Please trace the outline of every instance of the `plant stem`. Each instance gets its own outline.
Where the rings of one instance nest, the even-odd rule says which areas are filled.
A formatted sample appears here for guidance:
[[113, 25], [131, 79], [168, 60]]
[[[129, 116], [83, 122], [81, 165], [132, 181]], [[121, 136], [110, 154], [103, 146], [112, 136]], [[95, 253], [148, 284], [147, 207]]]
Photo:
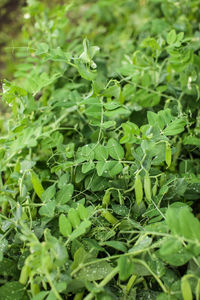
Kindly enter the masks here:
[[49, 283], [54, 294], [58, 300], [62, 300], [62, 299], [57, 290], [52, 281], [49, 273], [46, 273], [46, 276]]
[[[97, 287], [103, 287], [117, 274], [119, 270], [118, 266], [114, 268], [100, 283], [100, 284], [97, 285]], [[85, 300], [92, 300], [94, 297], [94, 295], [91, 291], [91, 293], [87, 295], [84, 299]]]

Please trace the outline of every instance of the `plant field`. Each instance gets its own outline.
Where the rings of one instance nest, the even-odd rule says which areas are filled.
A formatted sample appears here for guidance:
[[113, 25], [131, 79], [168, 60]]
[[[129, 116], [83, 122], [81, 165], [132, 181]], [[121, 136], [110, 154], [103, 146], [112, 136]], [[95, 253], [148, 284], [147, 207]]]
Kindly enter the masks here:
[[28, 0], [20, 9], [22, 28], [18, 36], [7, 49], [6, 62], [14, 54], [16, 63], [4, 71], [14, 80], [3, 79], [2, 84], [1, 102], [9, 108], [6, 114], [0, 116], [0, 300], [60, 300], [64, 299], [83, 300], [200, 300], [200, 99], [200, 0], [102, 0], [46, 1]]

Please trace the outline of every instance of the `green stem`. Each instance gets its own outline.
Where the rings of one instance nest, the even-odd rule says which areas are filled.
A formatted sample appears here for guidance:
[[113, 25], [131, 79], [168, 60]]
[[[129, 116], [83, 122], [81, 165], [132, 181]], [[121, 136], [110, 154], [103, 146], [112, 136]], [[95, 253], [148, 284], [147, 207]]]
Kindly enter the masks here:
[[168, 291], [160, 279], [151, 269], [145, 262], [139, 259], [133, 259], [133, 262], [139, 263], [143, 265], [151, 274], [153, 276], [160, 286], [164, 293], [168, 293]]
[[[116, 255], [115, 255], [103, 258], [98, 259], [88, 262], [84, 264], [80, 264], [77, 268], [72, 271], [71, 276], [73, 276], [83, 268], [84, 268], [90, 265], [104, 261], [109, 261], [111, 260], [120, 258], [121, 256], [122, 255], [118, 254]], [[157, 245], [151, 245], [153, 246], [149, 247], [135, 251], [130, 252], [123, 254], [125, 256], [136, 256], [144, 252], [148, 251], [152, 249], [157, 248]]]
[[[107, 283], [111, 281], [113, 277], [117, 274], [119, 270], [118, 266], [114, 268], [100, 283], [100, 284], [97, 285], [97, 287], [104, 287]], [[88, 294], [84, 299], [85, 300], [92, 300], [94, 298], [94, 294], [92, 292]]]
[[51, 286], [51, 288], [54, 294], [58, 300], [62, 300], [62, 298], [59, 294], [57, 290], [52, 281], [49, 273], [46, 273], [46, 276], [50, 286]]

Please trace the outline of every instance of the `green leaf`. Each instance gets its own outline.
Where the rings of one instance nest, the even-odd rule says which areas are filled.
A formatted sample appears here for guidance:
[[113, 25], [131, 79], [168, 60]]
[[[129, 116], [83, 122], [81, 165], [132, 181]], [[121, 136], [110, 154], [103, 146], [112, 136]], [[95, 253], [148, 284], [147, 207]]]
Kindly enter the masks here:
[[43, 187], [39, 178], [34, 171], [31, 171], [31, 181], [35, 192], [41, 200], [42, 195], [44, 191]]
[[178, 253], [178, 251], [182, 249], [182, 245], [181, 241], [180, 241], [173, 237], [169, 237], [171, 238], [167, 238], [163, 240], [162, 245], [159, 251], [160, 255], [164, 256], [162, 257], [167, 257], [167, 256], [172, 254], [174, 253]]
[[123, 132], [124, 132], [124, 136], [120, 139], [120, 143], [133, 143], [137, 141], [137, 137], [139, 137], [140, 133], [140, 131], [137, 125], [133, 123], [128, 121], [128, 122], [122, 124]]
[[78, 279], [93, 281], [100, 280], [106, 277], [113, 269], [109, 263], [104, 261], [100, 261], [85, 267], [81, 269], [77, 276]]
[[115, 127], [116, 126], [116, 122], [114, 121], [107, 121], [102, 124], [101, 125], [102, 128], [107, 129], [111, 127]]
[[60, 204], [65, 204], [71, 200], [74, 190], [74, 188], [72, 184], [68, 184], [66, 185], [57, 192], [56, 197], [56, 202]]
[[124, 157], [124, 151], [123, 147], [115, 140], [116, 139], [110, 138], [107, 144], [107, 147], [109, 155], [114, 159], [118, 160], [122, 160]]
[[78, 208], [77, 208], [80, 219], [83, 220], [87, 219], [89, 215], [88, 209], [84, 206], [82, 205], [84, 204], [79, 203], [78, 206]]
[[158, 253], [158, 256], [164, 261], [168, 264], [172, 265], [173, 266], [181, 266], [185, 264], [192, 258], [193, 254], [182, 247], [183, 248], [180, 248], [178, 253], [176, 252], [175, 252], [171, 254], [165, 255], [163, 256], [162, 254]]
[[184, 119], [177, 119], [173, 121], [164, 129], [163, 133], [167, 136], [174, 135], [175, 135], [179, 134], [184, 131], [184, 126], [185, 128], [186, 123]]
[[32, 300], [42, 300], [47, 296], [49, 292], [43, 291], [41, 292], [32, 298]]
[[0, 297], [1, 299], [12, 300], [23, 300], [25, 296], [25, 289], [23, 285], [16, 281], [10, 281], [0, 287]]
[[40, 55], [48, 52], [49, 48], [48, 44], [44, 43], [39, 43], [37, 46], [37, 51], [36, 49], [35, 55]]
[[174, 29], [170, 31], [167, 35], [167, 42], [170, 46], [171, 45], [176, 41], [176, 32]]
[[137, 242], [133, 248], [132, 246], [131, 250], [130, 248], [128, 252], [136, 252], [147, 248], [151, 245], [152, 241], [152, 238], [148, 237], [141, 237], [141, 239], [137, 241]]
[[75, 229], [79, 227], [81, 221], [78, 213], [76, 209], [72, 207], [68, 212], [68, 218], [73, 228]]
[[102, 176], [105, 171], [107, 172], [109, 162], [108, 161], [104, 162], [105, 161], [99, 161], [98, 163], [97, 161], [96, 168], [98, 176]]
[[107, 241], [103, 243], [103, 245], [114, 248], [115, 249], [125, 253], [127, 252], [127, 249], [124, 243], [122, 242], [113, 240], [113, 241], [111, 240], [109, 241]]
[[91, 254], [89, 252], [85, 251], [86, 250], [82, 247], [81, 247], [75, 252], [74, 256], [74, 260], [73, 263], [71, 267], [72, 271], [73, 270], [80, 266], [79, 265], [84, 263], [85, 262], [90, 258], [91, 260]]
[[73, 231], [70, 237], [70, 241], [72, 241], [80, 236], [85, 234], [90, 227], [91, 225], [91, 221], [87, 220], [83, 220], [85, 221], [82, 221], [78, 227]]
[[61, 189], [68, 184], [69, 180], [69, 173], [68, 172], [64, 174], [59, 178], [58, 184], [58, 188]]
[[119, 276], [120, 280], [124, 281], [128, 279], [133, 273], [134, 269], [134, 265], [130, 257], [122, 256], [118, 259], [117, 263], [118, 261], [119, 272]]
[[18, 276], [18, 272], [17, 265], [15, 261], [4, 257], [5, 258], [1, 261], [0, 262], [0, 275], [4, 277], [9, 277], [7, 276], [13, 277]]
[[69, 237], [72, 232], [72, 226], [70, 222], [66, 217], [64, 214], [61, 214], [59, 218], [59, 230], [62, 235], [66, 237]]
[[110, 175], [112, 177], [118, 174], [122, 171], [123, 167], [123, 166], [120, 162], [116, 161], [99, 161], [98, 163], [97, 161], [96, 167], [98, 176]]
[[49, 187], [42, 193], [41, 198], [43, 202], [47, 202], [51, 200], [55, 195], [56, 191], [55, 184], [54, 184]]
[[51, 290], [47, 298], [45, 299], [48, 300], [57, 300], [57, 298], [52, 290]]
[[176, 296], [163, 293], [162, 293], [160, 294], [158, 295], [160, 296], [157, 296], [156, 300], [178, 300], [178, 298]]
[[82, 171], [84, 174], [89, 172], [91, 170], [95, 168], [95, 165], [93, 161], [88, 162], [84, 163], [83, 163], [82, 167]]
[[49, 201], [51, 202], [46, 202], [39, 210], [39, 214], [42, 216], [47, 216], [45, 217], [53, 218], [54, 216], [55, 206], [56, 208], [56, 202], [54, 201]]
[[[109, 87], [103, 92], [103, 96], [108, 97], [115, 97], [116, 99], [117, 100], [118, 100], [120, 95], [121, 89], [121, 87], [117, 85], [114, 85]], [[106, 109], [109, 109], [107, 105], [109, 105], [109, 103], [108, 103], [106, 104], [105, 105]], [[113, 109], [115, 108], [110, 108]], [[114, 103], [113, 101], [112, 103]]]
[[153, 112], [149, 111], [147, 113], [148, 123], [153, 126], [158, 126], [162, 131], [165, 125], [166, 127], [173, 119], [173, 115], [172, 117], [170, 109], [166, 109], [164, 110], [160, 110], [157, 114]]
[[[0, 235], [1, 240], [0, 255], [0, 266], [1, 264], [2, 259], [3, 261], [3, 256], [6, 251], [6, 250], [8, 246], [8, 242], [4, 237], [3, 239], [2, 235]], [[1, 266], [0, 269], [2, 269]]]
[[95, 155], [95, 158], [100, 161], [103, 161], [107, 160], [108, 156], [108, 151], [106, 147], [100, 144], [98, 144], [94, 151]]
[[104, 106], [106, 110], [113, 110], [121, 106], [120, 103], [112, 101], [111, 102], [105, 103]]
[[90, 161], [94, 159], [94, 154], [93, 147], [94, 146], [86, 144], [88, 145], [84, 145], [83, 147], [79, 147], [76, 154], [76, 158], [78, 163], [80, 163], [86, 161]]
[[193, 214], [190, 211], [188, 207], [184, 206], [182, 207], [175, 208], [173, 207], [169, 207], [166, 213], [166, 221], [169, 228], [173, 234], [181, 236], [187, 239], [200, 241], [200, 223], [197, 218], [195, 218]]
[[99, 52], [100, 48], [96, 46], [93, 46], [91, 47], [88, 40], [85, 38], [83, 41], [83, 45], [84, 51], [80, 56], [81, 60], [82, 60], [86, 63], [91, 63], [92, 58], [94, 57], [97, 52]]
[[108, 170], [111, 177], [113, 177], [120, 173], [123, 169], [123, 166], [120, 162], [116, 161], [112, 161], [108, 163]]
[[76, 60], [76, 66], [78, 71], [82, 78], [87, 79], [85, 80], [93, 81], [95, 78], [97, 74], [95, 71], [91, 71], [80, 59], [78, 60]]
[[119, 107], [119, 108], [112, 110], [107, 111], [103, 114], [107, 117], [110, 118], [119, 118], [120, 115], [128, 117], [129, 114], [130, 116], [131, 111], [124, 107]]
[[199, 138], [192, 136], [186, 136], [183, 140], [183, 144], [186, 145], [194, 145], [200, 148], [200, 138]]

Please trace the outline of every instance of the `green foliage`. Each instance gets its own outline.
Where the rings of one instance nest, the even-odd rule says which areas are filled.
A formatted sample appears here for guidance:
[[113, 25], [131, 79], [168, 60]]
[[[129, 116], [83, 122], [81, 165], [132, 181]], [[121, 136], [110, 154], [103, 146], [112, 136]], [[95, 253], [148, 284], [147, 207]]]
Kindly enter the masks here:
[[57, 0], [51, 5], [45, 1], [29, 0], [23, 10], [26, 17], [22, 31], [23, 39], [16, 41], [19, 47], [14, 51], [17, 58], [13, 82], [3, 81], [2, 101], [12, 109], [7, 121], [0, 122], [0, 240], [0, 273], [1, 277], [0, 298], [19, 299], [86, 299], [174, 299], [200, 299], [199, 269], [200, 265], [200, 224], [199, 220], [200, 170], [199, 155], [200, 115], [198, 111], [200, 78], [199, 41], [200, 32], [197, 26], [200, 14], [198, 1], [166, 1], [162, 0], [136, 1], [122, 0], [74, 1], [69, 6]]

